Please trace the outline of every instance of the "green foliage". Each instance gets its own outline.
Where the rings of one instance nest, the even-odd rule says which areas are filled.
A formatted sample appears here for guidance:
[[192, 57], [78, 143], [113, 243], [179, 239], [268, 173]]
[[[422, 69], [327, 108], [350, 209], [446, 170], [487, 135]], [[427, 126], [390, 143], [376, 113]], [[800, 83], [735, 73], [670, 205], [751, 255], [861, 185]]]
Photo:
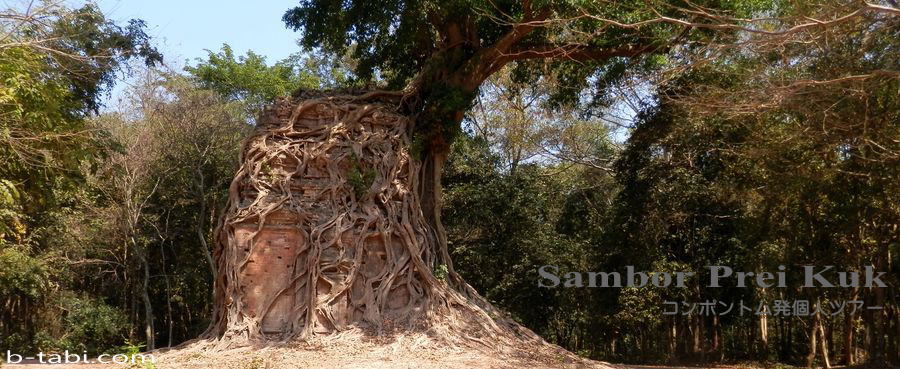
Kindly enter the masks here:
[[143, 360], [141, 354], [146, 345], [134, 343], [130, 341], [126, 341], [124, 345], [117, 348], [116, 353], [119, 354], [125, 355], [129, 358], [128, 361], [131, 365], [132, 368], [152, 369], [156, 369], [155, 363], [149, 360]]
[[[431, 87], [431, 92], [426, 99], [429, 109], [417, 121], [413, 135], [413, 141], [432, 144], [436, 142], [451, 143], [462, 132], [458, 123], [452, 119], [448, 119], [454, 112], [467, 111], [474, 102], [475, 93], [447, 84], [439, 84]], [[413, 154], [419, 156], [424, 146], [414, 146]]]
[[[310, 49], [320, 49], [328, 54], [345, 55], [348, 51], [357, 62], [355, 72], [363, 81], [383, 78], [390, 88], [402, 88], [419, 75], [430, 74], [429, 67], [451, 72], [464, 67], [462, 61], [495, 44], [511, 30], [511, 24], [524, 20], [526, 10], [521, 1], [456, 0], [452, 1], [416, 0], [391, 0], [386, 2], [315, 0], [304, 1], [284, 14], [283, 20], [288, 27], [301, 32], [301, 45]], [[638, 29], [611, 27], [598, 20], [582, 17], [586, 14], [627, 23], [655, 18], [659, 15], [681, 17], [677, 7], [687, 5], [681, 2], [613, 2], [551, 0], [528, 2], [535, 13], [546, 12], [549, 19], [576, 19], [570, 22], [555, 22], [531, 32], [518, 43], [523, 46], [564, 44], [570, 42], [583, 47], [611, 47], [628, 44], [667, 44], [683, 29], [679, 26], [660, 23]], [[554, 82], [547, 87], [554, 91], [556, 103], [577, 102], [580, 93], [589, 88], [600, 99], [605, 98], [605, 87], [625, 76], [627, 69], [638, 67], [618, 58], [585, 61], [561, 59], [544, 64], [525, 61], [518, 64], [516, 74], [519, 82], [538, 83], [546, 77]], [[738, 17], [748, 16], [771, 6], [771, 1], [742, 1], [701, 1], [698, 6], [727, 11]], [[699, 31], [691, 34], [692, 39], [723, 37], [728, 33]], [[444, 45], [449, 34], [461, 38], [456, 45]], [[656, 67], [652, 61], [642, 67]]]
[[[52, 41], [44, 46], [56, 51], [50, 55], [57, 67], [57, 71], [65, 78], [74, 99], [82, 104], [78, 110], [82, 112], [95, 111], [100, 107], [99, 100], [104, 92], [111, 88], [114, 83], [116, 73], [125, 61], [136, 58], [143, 60], [148, 67], [162, 62], [162, 56], [150, 43], [150, 37], [145, 32], [146, 25], [142, 20], [134, 19], [130, 20], [123, 26], [107, 19], [97, 6], [90, 3], [80, 8], [71, 10], [59, 8], [54, 14], [58, 19], [46, 34]], [[44, 30], [31, 30], [39, 33]]]
[[[881, 265], [888, 275], [896, 275], [896, 268], [885, 263], [897, 233], [890, 230], [900, 219], [895, 196], [898, 167], [896, 159], [885, 153], [898, 153], [898, 80], [894, 77], [872, 75], [861, 80], [819, 84], [811, 81], [835, 81], [852, 69], [859, 75], [896, 66], [896, 59], [879, 51], [897, 48], [896, 24], [876, 27], [861, 21], [846, 24], [843, 28], [823, 31], [832, 47], [799, 47], [786, 50], [775, 63], [766, 52], [748, 58], [747, 49], [721, 58], [718, 62], [697, 68], [660, 88], [661, 104], [645, 111], [616, 167], [621, 186], [613, 232], [607, 235], [635, 253], [628, 260], [674, 262], [699, 272], [704, 265], [729, 265], [738, 270], [774, 270], [779, 264], [788, 266], [789, 288], [764, 291], [753, 288], [696, 289], [690, 300], [769, 301], [776, 299], [816, 299], [835, 301], [854, 300], [851, 289], [800, 289], [797, 265], [832, 265], [841, 270], [859, 270], [864, 265]], [[770, 337], [770, 347], [731, 347], [724, 350], [726, 357], [771, 357], [784, 362], [803, 363], [810, 340], [791, 340], [791, 329]], [[753, 329], [759, 323], [753, 319], [722, 319], [723, 329]], [[790, 324], [788, 318], [774, 318], [769, 324]], [[869, 346], [869, 356], [878, 357], [880, 351]], [[629, 334], [639, 338], [643, 334], [634, 329]], [[877, 155], [869, 144], [879, 147]]]
[[318, 87], [319, 83], [318, 79], [312, 74], [295, 65], [296, 61], [290, 59], [278, 62], [271, 66], [267, 65], [264, 57], [250, 51], [244, 56], [235, 56], [233, 51], [229, 45], [225, 44], [218, 53], [207, 50], [208, 55], [206, 60], [197, 59], [197, 65], [185, 67], [185, 70], [204, 88], [212, 90], [233, 101], [240, 101], [248, 105], [248, 111], [255, 113], [264, 105], [270, 102], [277, 97], [288, 96], [295, 90], [302, 88], [310, 89]]
[[47, 293], [53, 285], [53, 275], [44, 261], [31, 255], [20, 246], [8, 246], [0, 244], [0, 300], [4, 305], [1, 311], [3, 317], [22, 317], [21, 320], [10, 321], [5, 319], [0, 321], [0, 346], [12, 349], [19, 349], [33, 347], [34, 340], [33, 332], [28, 329], [29, 322], [34, 320], [34, 316], [23, 316], [33, 309], [41, 308], [45, 303]]
[[[79, 183], [80, 166], [89, 165], [103, 150], [104, 136], [89, 130], [84, 119], [86, 115], [97, 110], [103, 93], [109, 90], [117, 73], [128, 60], [139, 58], [150, 64], [162, 61], [159, 53], [150, 45], [142, 21], [132, 20], [125, 26], [120, 26], [106, 19], [96, 6], [90, 4], [75, 10], [45, 3], [42, 13], [31, 15], [41, 18], [40, 22], [28, 23], [29, 17], [17, 18], [17, 9], [10, 9], [3, 14], [3, 43], [0, 47], [0, 127], [0, 178], [18, 187], [20, 205], [29, 210], [31, 217], [3, 217], [3, 228], [28, 228], [29, 224], [10, 224], [27, 219], [35, 221], [35, 212], [58, 205], [58, 191], [66, 191]], [[9, 23], [21, 19], [23, 24]]]
[[141, 296], [145, 291], [151, 299], [152, 311], [157, 312], [155, 320], [174, 325], [171, 336], [160, 322], [155, 339], [132, 333], [128, 338], [149, 343], [179, 342], [196, 336], [207, 327], [212, 305], [210, 294], [213, 278], [210, 262], [217, 215], [225, 201], [237, 162], [241, 142], [252, 127], [246, 122], [243, 103], [227, 100], [215, 91], [200, 89], [190, 78], [157, 71], [149, 71], [150, 78], [134, 86], [129, 95], [134, 97], [130, 107], [139, 114], [127, 115], [113, 113], [100, 116], [96, 120], [124, 149], [109, 158], [89, 182], [101, 195], [96, 203], [101, 223], [86, 236], [94, 238], [98, 249], [84, 257], [108, 260], [110, 254], [129, 252], [135, 255], [128, 264], [115, 267], [120, 274], [142, 275], [145, 269], [162, 277], [148, 279], [146, 292], [140, 279], [112, 280], [85, 275], [85, 284], [98, 288], [96, 292], [108, 296], [115, 289], [126, 289], [130, 294], [121, 298], [114, 293], [116, 304], [132, 314], [131, 325], [143, 324], [145, 307], [130, 305], [131, 298], [143, 302]]
[[[850, 289], [799, 289], [798, 265], [834, 265], [841, 270], [859, 270], [863, 265], [880, 264], [895, 287], [896, 230], [900, 217], [897, 194], [898, 161], [898, 79], [878, 71], [896, 69], [896, 22], [874, 25], [862, 18], [813, 36], [815, 47], [794, 45], [776, 55], [740, 48], [714, 62], [698, 66], [657, 88], [657, 102], [644, 107], [623, 151], [616, 153], [615, 179], [585, 172], [580, 175], [589, 185], [573, 187], [555, 178], [541, 178], [566, 194], [564, 201], [543, 202], [544, 194], [525, 182], [504, 186], [498, 184], [526, 175], [521, 171], [502, 172], [504, 159], [490, 154], [505, 149], [470, 143], [456, 145], [447, 169], [446, 221], [457, 269], [487, 297], [544, 336], [571, 350], [607, 360], [651, 362], [709, 360], [711, 356], [802, 363], [809, 348], [807, 318], [769, 317], [769, 346], [745, 339], [743, 333], [759, 330], [758, 317], [683, 318], [661, 316], [663, 301], [740, 301], [749, 305], [780, 299], [819, 299], [838, 302], [855, 299]], [[633, 265], [637, 270], [698, 272], [685, 289], [636, 288], [600, 290], [550, 291], [538, 296], [503, 279], [521, 268], [531, 269], [544, 264], [559, 265], [561, 270], [622, 272], [622, 265]], [[728, 265], [737, 270], [775, 270], [778, 265], [788, 265], [788, 289], [706, 288], [698, 282], [708, 278], [706, 265]], [[870, 316], [862, 316], [865, 326], [841, 327], [836, 317], [828, 321], [835, 333], [847, 328], [859, 336], [879, 322]], [[882, 355], [875, 341], [856, 338], [853, 344], [868, 351], [869, 359]], [[533, 207], [560, 214], [549, 218], [552, 230], [528, 219], [538, 213]], [[516, 200], [520, 193], [530, 200], [527, 207]], [[567, 246], [583, 244], [581, 253]], [[858, 293], [876, 299], [870, 290]], [[844, 80], [849, 70], [858, 77]], [[493, 118], [508, 119], [509, 115], [499, 114]], [[619, 73], [612, 65], [605, 71]]]
[[338, 57], [326, 57], [318, 53], [312, 52], [294, 54], [269, 66], [264, 57], [249, 50], [246, 55], [236, 56], [230, 46], [225, 43], [219, 52], [207, 51], [208, 55], [206, 59], [196, 59], [196, 65], [186, 67], [185, 70], [200, 87], [214, 91], [230, 101], [239, 102], [245, 105], [247, 113], [252, 117], [256, 115], [262, 107], [278, 97], [289, 96], [298, 89], [336, 88], [353, 86], [355, 82], [346, 61]]
[[455, 268], [468, 282], [493, 303], [511, 313], [514, 318], [542, 335], [562, 344], [571, 344], [571, 349], [581, 348], [589, 331], [596, 327], [592, 321], [591, 305], [586, 303], [594, 298], [577, 289], [555, 289], [537, 288], [537, 269], [544, 265], [556, 265], [562, 270], [592, 270], [592, 251], [580, 236], [559, 232], [559, 225], [568, 221], [560, 205], [566, 203], [566, 193], [579, 185], [578, 176], [554, 174], [561, 168], [545, 168], [535, 165], [522, 165], [514, 172], [504, 172], [502, 168], [503, 159], [492, 153], [483, 139], [464, 136], [454, 143], [453, 151], [444, 173], [445, 192], [443, 218], [448, 230], [449, 245]]
[[0, 247], [0, 263], [3, 267], [0, 271], [0, 299], [24, 298], [32, 301], [41, 299], [43, 294], [50, 288], [51, 284], [50, 278], [51, 274], [45, 262], [32, 256], [17, 247]]
[[353, 190], [357, 200], [364, 199], [368, 194], [371, 187], [376, 179], [377, 174], [374, 168], [370, 168], [364, 169], [364, 164], [355, 154], [351, 156], [349, 169], [347, 175], [347, 179]]
[[127, 316], [119, 309], [88, 297], [65, 296], [60, 301], [59, 309], [63, 312], [61, 330], [66, 332], [63, 338], [53, 344], [52, 348], [60, 350], [68, 350], [74, 352], [86, 352], [90, 355], [97, 355], [104, 352], [110, 347], [120, 343], [126, 337], [129, 325]]
[[441, 264], [436, 266], [433, 272], [433, 275], [439, 280], [445, 282], [448, 280], [449, 272], [447, 265]]
[[46, 178], [58, 169], [71, 169], [91, 154], [89, 136], [77, 133], [84, 129], [84, 122], [77, 114], [85, 102], [73, 98], [66, 78], [54, 67], [46, 63], [42, 55], [24, 47], [0, 48], [0, 78], [5, 82], [0, 88], [0, 129], [3, 133], [0, 155], [4, 163], [0, 168], [0, 176], [14, 182], [40, 184], [29, 191], [29, 195], [38, 198], [51, 198], [52, 194], [45, 190], [53, 181]]
[[21, 237], [24, 230], [19, 219], [21, 215], [21, 195], [12, 182], [4, 179], [0, 179], [0, 247], [2, 247], [6, 239], [11, 238], [21, 242]]

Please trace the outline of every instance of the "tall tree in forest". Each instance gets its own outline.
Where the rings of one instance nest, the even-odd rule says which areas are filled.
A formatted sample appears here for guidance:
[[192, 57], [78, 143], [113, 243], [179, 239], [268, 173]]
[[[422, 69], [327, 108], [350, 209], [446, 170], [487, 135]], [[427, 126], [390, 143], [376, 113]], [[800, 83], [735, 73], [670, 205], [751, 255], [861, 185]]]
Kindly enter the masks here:
[[[710, 62], [659, 86], [659, 104], [646, 109], [618, 164], [618, 176], [624, 188], [618, 203], [621, 234], [617, 237], [632, 248], [663, 261], [736, 266], [744, 269], [771, 270], [779, 265], [831, 265], [840, 270], [860, 271], [869, 265], [885, 273], [886, 288], [801, 288], [802, 278], [796, 272], [786, 288], [733, 288], [725, 294], [748, 301], [799, 300], [823, 306], [861, 300], [878, 307], [867, 311], [785, 317], [761, 314], [745, 320], [674, 317], [672, 329], [689, 332], [677, 344], [699, 343], [686, 354], [702, 354], [704, 347], [715, 347], [718, 335], [694, 335], [698, 327], [727, 325], [747, 330], [745, 351], [784, 362], [805, 362], [809, 367], [827, 365], [840, 358], [847, 363], [897, 361], [898, 346], [887, 331], [898, 328], [895, 303], [897, 266], [892, 250], [898, 246], [897, 230], [900, 225], [896, 180], [900, 156], [897, 58], [900, 11], [888, 9], [799, 33], [786, 33], [728, 50]], [[702, 298], [717, 297], [718, 290], [699, 289]]]
[[[51, 311], [72, 301], [79, 301], [79, 307], [98, 306], [98, 311], [108, 311], [102, 302], [75, 298], [60, 299], [58, 304], [50, 304], [50, 299], [59, 299], [66, 291], [51, 295], [43, 293], [46, 288], [68, 278], [63, 258], [53, 257], [57, 251], [53, 248], [62, 240], [57, 231], [65, 228], [59, 220], [61, 214], [72, 208], [84, 182], [84, 170], [95, 165], [108, 147], [104, 135], [89, 125], [86, 118], [99, 109], [104, 94], [109, 91], [117, 75], [129, 60], [142, 60], [150, 65], [161, 61], [161, 55], [151, 46], [142, 21], [133, 19], [123, 26], [109, 20], [93, 4], [71, 9], [58, 2], [35, 2], [31, 7], [0, 9], [0, 149], [0, 254], [4, 258], [0, 276], [0, 317], [0, 345], [9, 348], [31, 349], [36, 344], [35, 336], [51, 322], [39, 320], [39, 313]], [[84, 338], [83, 348], [93, 347], [94, 339]], [[72, 318], [84, 311], [72, 306]], [[68, 330], [78, 319], [64, 321]], [[83, 337], [72, 327], [72, 337]], [[61, 315], [55, 312], [48, 314], [58, 320]]]

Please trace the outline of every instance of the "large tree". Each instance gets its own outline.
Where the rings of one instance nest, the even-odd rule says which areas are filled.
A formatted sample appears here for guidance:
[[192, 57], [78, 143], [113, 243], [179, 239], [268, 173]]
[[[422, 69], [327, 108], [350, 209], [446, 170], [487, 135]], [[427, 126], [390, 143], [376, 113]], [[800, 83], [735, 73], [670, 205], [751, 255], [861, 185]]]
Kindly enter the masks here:
[[[64, 238], [59, 230], [66, 228], [60, 220], [62, 214], [72, 210], [82, 194], [85, 174], [98, 163], [109, 147], [107, 137], [92, 127], [87, 118], [98, 110], [118, 75], [127, 69], [126, 64], [141, 59], [150, 66], [162, 61], [162, 55], [151, 45], [142, 20], [132, 20], [124, 25], [109, 20], [92, 4], [71, 8], [55, 1], [32, 3], [28, 6], [0, 7], [0, 158], [0, 302], [0, 346], [13, 349], [33, 349], [41, 336], [45, 345], [75, 349], [74, 341], [93, 352], [96, 346], [108, 341], [113, 329], [98, 329], [91, 338], [76, 326], [84, 322], [79, 315], [92, 309], [109, 313], [109, 308], [100, 300], [66, 297], [70, 287], [66, 264], [56, 255], [64, 253], [59, 246]], [[113, 327], [118, 320], [117, 314], [108, 313], [108, 324], [101, 323], [96, 326]], [[66, 337], [49, 333], [50, 327], [58, 327], [66, 331]], [[46, 292], [60, 286], [53, 294]]]
[[[286, 25], [302, 32], [301, 45], [337, 56], [351, 53], [356, 62], [355, 76], [363, 82], [380, 82], [386, 88], [355, 97], [327, 98], [314, 94], [300, 94], [301, 102], [282, 101], [277, 107], [287, 114], [271, 113], [244, 147], [244, 163], [232, 185], [231, 201], [219, 237], [216, 316], [211, 336], [266, 337], [266, 330], [291, 337], [338, 330], [358, 323], [381, 328], [398, 319], [414, 326], [420, 313], [435, 317], [461, 311], [492, 333], [517, 332], [515, 325], [499, 328], [494, 311], [453, 269], [441, 220], [441, 173], [451, 145], [484, 80], [509, 65], [514, 82], [552, 85], [548, 106], [583, 106], [587, 114], [610, 105], [608, 89], [637, 71], [689, 58], [691, 49], [738, 41], [740, 34], [770, 34], [756, 28], [760, 21], [748, 19], [774, 9], [765, 1], [644, 2], [570, 1], [362, 1], [308, 0], [284, 14]], [[283, 241], [304, 243], [288, 264], [290, 278], [271, 295], [251, 296], [250, 262], [266, 255], [255, 246], [259, 240]], [[313, 204], [287, 188], [312, 178], [329, 178], [325, 189], [312, 189]], [[300, 236], [263, 235], [267, 214], [275, 225], [300, 224]], [[392, 239], [400, 246], [384, 261], [368, 262], [368, 255], [382, 255]], [[286, 321], [263, 322], [275, 306], [286, 314]], [[286, 309], [279, 300], [288, 291], [299, 296]], [[468, 332], [450, 330], [459, 337], [472, 338]], [[306, 172], [320, 164], [322, 173]], [[394, 299], [396, 289], [409, 290]], [[384, 118], [389, 123], [371, 123]]]

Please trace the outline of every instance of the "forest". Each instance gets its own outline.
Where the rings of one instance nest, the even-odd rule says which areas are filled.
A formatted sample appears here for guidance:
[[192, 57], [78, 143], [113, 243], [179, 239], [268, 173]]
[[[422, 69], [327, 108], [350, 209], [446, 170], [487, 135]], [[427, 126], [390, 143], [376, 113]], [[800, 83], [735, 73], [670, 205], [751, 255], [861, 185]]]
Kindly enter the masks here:
[[[411, 117], [408, 152], [423, 178], [414, 194], [426, 241], [421, 244], [424, 263], [410, 270], [421, 273], [423, 302], [457, 294], [495, 318], [497, 313], [580, 358], [622, 364], [768, 367], [899, 366], [900, 354], [900, 6], [895, 0], [651, 0], [638, 2], [607, 0], [303, 0], [270, 17], [298, 33], [291, 57], [275, 61], [253, 52], [237, 53], [228, 45], [208, 45], [207, 56], [173, 68], [142, 20], [113, 21], [94, 3], [43, 1], [13, 3], [0, 10], [0, 353], [73, 352], [90, 354], [167, 349], [195, 339], [229, 337], [234, 329], [226, 281], [234, 266], [225, 262], [231, 246], [220, 233], [228, 227], [236, 177], [262, 124], [262, 113], [276, 101], [301, 101], [316, 94], [357, 95], [367, 91], [398, 96], [398, 114]], [[340, 193], [352, 202], [377, 201], [369, 193], [383, 175], [352, 167]], [[649, 276], [639, 287], [624, 280], [633, 270], [680, 276], [683, 287], [665, 286]], [[588, 285], [587, 272], [619, 273], [623, 279], [616, 287]], [[779, 283], [766, 283], [738, 272], [781, 274]], [[542, 273], [550, 265], [558, 278], [552, 288]], [[569, 273], [584, 274], [583, 282], [569, 284]], [[309, 331], [296, 329], [287, 337], [301, 339]], [[822, 273], [812, 282], [806, 267]], [[701, 310], [712, 302], [718, 313]]]

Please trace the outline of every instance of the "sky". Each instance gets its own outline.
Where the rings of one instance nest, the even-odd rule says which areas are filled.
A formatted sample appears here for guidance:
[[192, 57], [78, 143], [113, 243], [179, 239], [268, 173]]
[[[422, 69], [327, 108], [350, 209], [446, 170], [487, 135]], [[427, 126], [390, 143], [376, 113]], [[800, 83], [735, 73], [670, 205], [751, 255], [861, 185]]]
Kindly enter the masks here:
[[[286, 28], [281, 19], [286, 10], [299, 4], [299, 0], [266, 0], [254, 1], [240, 0], [95, 0], [108, 18], [124, 23], [133, 18], [143, 19], [147, 24], [147, 30], [163, 53], [167, 63], [177, 67], [184, 67], [185, 60], [206, 57], [206, 49], [217, 51], [227, 42], [237, 54], [244, 54], [248, 49], [266, 57], [270, 64], [300, 50], [295, 41], [300, 34]], [[69, 0], [73, 6], [81, 5], [85, 1]]]
[[[261, 0], [255, 1], [221, 0], [93, 0], [108, 18], [123, 26], [131, 19], [143, 19], [146, 23], [146, 31], [153, 39], [153, 43], [163, 55], [165, 64], [175, 70], [182, 70], [187, 64], [195, 64], [197, 58], [206, 58], [208, 49], [217, 53], [225, 43], [230, 45], [236, 55], [244, 55], [249, 49], [264, 57], [270, 65], [301, 50], [296, 42], [300, 34], [286, 28], [281, 18], [289, 8], [299, 5], [300, 0]], [[132, 82], [132, 77], [121, 75], [109, 94], [102, 99], [103, 111], [115, 110], [125, 91]], [[20, 6], [34, 0], [0, 0], [0, 4], [7, 6]], [[61, 0], [70, 7], [76, 8], [84, 5], [89, 0]]]

